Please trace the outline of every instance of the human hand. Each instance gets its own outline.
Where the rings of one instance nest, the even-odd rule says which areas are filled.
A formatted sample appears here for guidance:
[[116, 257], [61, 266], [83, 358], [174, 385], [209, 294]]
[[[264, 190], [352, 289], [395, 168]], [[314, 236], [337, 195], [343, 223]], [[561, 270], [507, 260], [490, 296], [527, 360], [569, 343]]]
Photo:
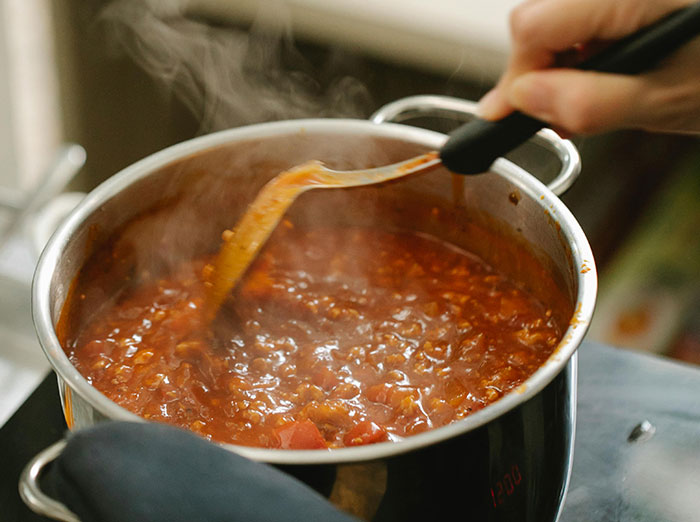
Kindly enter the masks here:
[[658, 131], [700, 133], [700, 39], [694, 39], [648, 73], [633, 76], [610, 74], [559, 67], [558, 62], [563, 55], [582, 54], [606, 41], [617, 40], [653, 22], [672, 11], [690, 4], [690, 0], [527, 0], [511, 12], [512, 51], [505, 71], [495, 88], [482, 98], [479, 108], [481, 117], [492, 120], [500, 119], [516, 109], [571, 133], [590, 134], [621, 128], [638, 128]]

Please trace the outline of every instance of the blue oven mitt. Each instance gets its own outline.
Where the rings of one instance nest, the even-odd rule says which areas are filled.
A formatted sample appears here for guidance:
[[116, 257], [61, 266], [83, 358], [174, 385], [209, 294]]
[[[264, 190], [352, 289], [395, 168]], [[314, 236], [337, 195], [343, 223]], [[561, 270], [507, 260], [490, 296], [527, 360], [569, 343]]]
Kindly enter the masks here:
[[237, 522], [284, 522], [289, 521], [358, 522], [355, 518], [337, 509], [322, 496], [298, 480], [269, 465], [253, 461], [212, 444], [189, 432], [166, 425], [153, 423], [107, 422], [91, 428], [72, 433], [63, 451], [42, 478], [42, 486], [45, 491], [64, 504], [84, 522], [179, 522]]

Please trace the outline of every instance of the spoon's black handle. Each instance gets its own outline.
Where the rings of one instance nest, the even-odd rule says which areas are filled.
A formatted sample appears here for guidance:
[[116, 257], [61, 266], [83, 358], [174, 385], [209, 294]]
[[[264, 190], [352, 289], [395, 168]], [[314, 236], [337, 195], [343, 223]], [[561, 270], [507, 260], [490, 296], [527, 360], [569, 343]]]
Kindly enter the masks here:
[[[675, 11], [656, 22], [611, 45], [602, 52], [577, 65], [578, 69], [625, 74], [636, 74], [652, 68], [662, 59], [700, 33], [700, 1], [691, 6]], [[494, 160], [521, 144], [547, 124], [517, 111], [498, 121], [489, 121], [477, 118], [454, 130], [440, 152], [441, 161], [451, 171], [462, 174], [477, 174], [488, 170]]]

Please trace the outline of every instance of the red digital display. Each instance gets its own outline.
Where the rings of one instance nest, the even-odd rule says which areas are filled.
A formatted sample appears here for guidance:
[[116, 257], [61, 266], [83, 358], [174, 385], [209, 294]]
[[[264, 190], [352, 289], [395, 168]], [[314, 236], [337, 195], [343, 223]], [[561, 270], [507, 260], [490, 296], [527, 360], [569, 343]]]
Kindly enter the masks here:
[[518, 486], [522, 481], [522, 476], [517, 464], [514, 464], [509, 471], [506, 472], [500, 480], [498, 480], [490, 490], [494, 508], [495, 508], [504, 503], [506, 499], [514, 493]]

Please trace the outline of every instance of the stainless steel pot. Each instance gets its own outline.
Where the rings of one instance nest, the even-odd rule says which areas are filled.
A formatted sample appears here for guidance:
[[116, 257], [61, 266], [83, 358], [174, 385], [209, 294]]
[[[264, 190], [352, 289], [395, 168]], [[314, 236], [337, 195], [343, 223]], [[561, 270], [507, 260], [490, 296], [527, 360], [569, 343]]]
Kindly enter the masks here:
[[[592, 316], [597, 286], [595, 263], [586, 237], [571, 213], [558, 198], [579, 173], [579, 156], [571, 143], [546, 130], [539, 133], [534, 141], [555, 153], [561, 164], [560, 174], [547, 186], [507, 159], [498, 159], [488, 174], [462, 178], [440, 169], [385, 186], [306, 194], [291, 208], [297, 219], [408, 227], [432, 234], [468, 248], [517, 279], [552, 307], [567, 331], [550, 359], [522, 385], [486, 408], [452, 424], [397, 442], [327, 451], [275, 450], [224, 445], [228, 449], [254, 459], [278, 465], [312, 483], [340, 504], [368, 518], [393, 520], [412, 506], [430, 501], [410, 498], [421, 494], [398, 485], [406, 479], [402, 462], [413, 462], [413, 480], [437, 470], [423, 464], [443, 458], [433, 452], [489, 451], [474, 446], [491, 444], [496, 423], [517, 411], [525, 412], [525, 421], [515, 421], [521, 428], [550, 407], [526, 407], [539, 402], [544, 389], [553, 389], [548, 403], [563, 405], [562, 419], [573, 428], [575, 389], [575, 352], [582, 340]], [[42, 254], [33, 284], [33, 316], [41, 346], [58, 376], [60, 395], [68, 427], [78, 430], [106, 419], [142, 421], [139, 417], [110, 401], [82, 377], [63, 352], [55, 329], [72, 283], [91, 256], [107, 241], [122, 242], [129, 270], [149, 269], [171, 261], [170, 256], [188, 257], [212, 248], [220, 231], [235, 222], [259, 187], [282, 169], [309, 159], [321, 159], [336, 168], [365, 167], [405, 159], [426, 150], [439, 149], [447, 137], [440, 133], [386, 121], [416, 116], [469, 115], [475, 106], [470, 102], [433, 96], [408, 98], [383, 108], [369, 121], [323, 119], [274, 122], [233, 129], [193, 139], [158, 152], [121, 171], [91, 192], [59, 227]], [[338, 498], [338, 483], [358, 473], [372, 476], [382, 495], [357, 493], [351, 501]], [[561, 480], [552, 489], [548, 519], [530, 505], [528, 513], [539, 520], [554, 519], [564, 497], [569, 468], [564, 465]], [[24, 479], [25, 498], [41, 496], [35, 481], [39, 469], [34, 461]], [[573, 434], [563, 435], [559, 460], [571, 459]], [[390, 508], [382, 503], [386, 497], [403, 498], [408, 508]], [[134, 244], [151, 246], [145, 260], [132, 255]], [[157, 246], [160, 240], [176, 246], [165, 255]], [[487, 464], [483, 481], [488, 485], [496, 471]], [[532, 266], [543, 267], [551, 277], [545, 285], [541, 276]], [[501, 503], [491, 485], [491, 495], [495, 512]], [[461, 471], [443, 468], [453, 482]], [[531, 452], [521, 440], [512, 444]], [[95, 289], [106, 296], [110, 289]], [[475, 442], [486, 432], [485, 442]]]

